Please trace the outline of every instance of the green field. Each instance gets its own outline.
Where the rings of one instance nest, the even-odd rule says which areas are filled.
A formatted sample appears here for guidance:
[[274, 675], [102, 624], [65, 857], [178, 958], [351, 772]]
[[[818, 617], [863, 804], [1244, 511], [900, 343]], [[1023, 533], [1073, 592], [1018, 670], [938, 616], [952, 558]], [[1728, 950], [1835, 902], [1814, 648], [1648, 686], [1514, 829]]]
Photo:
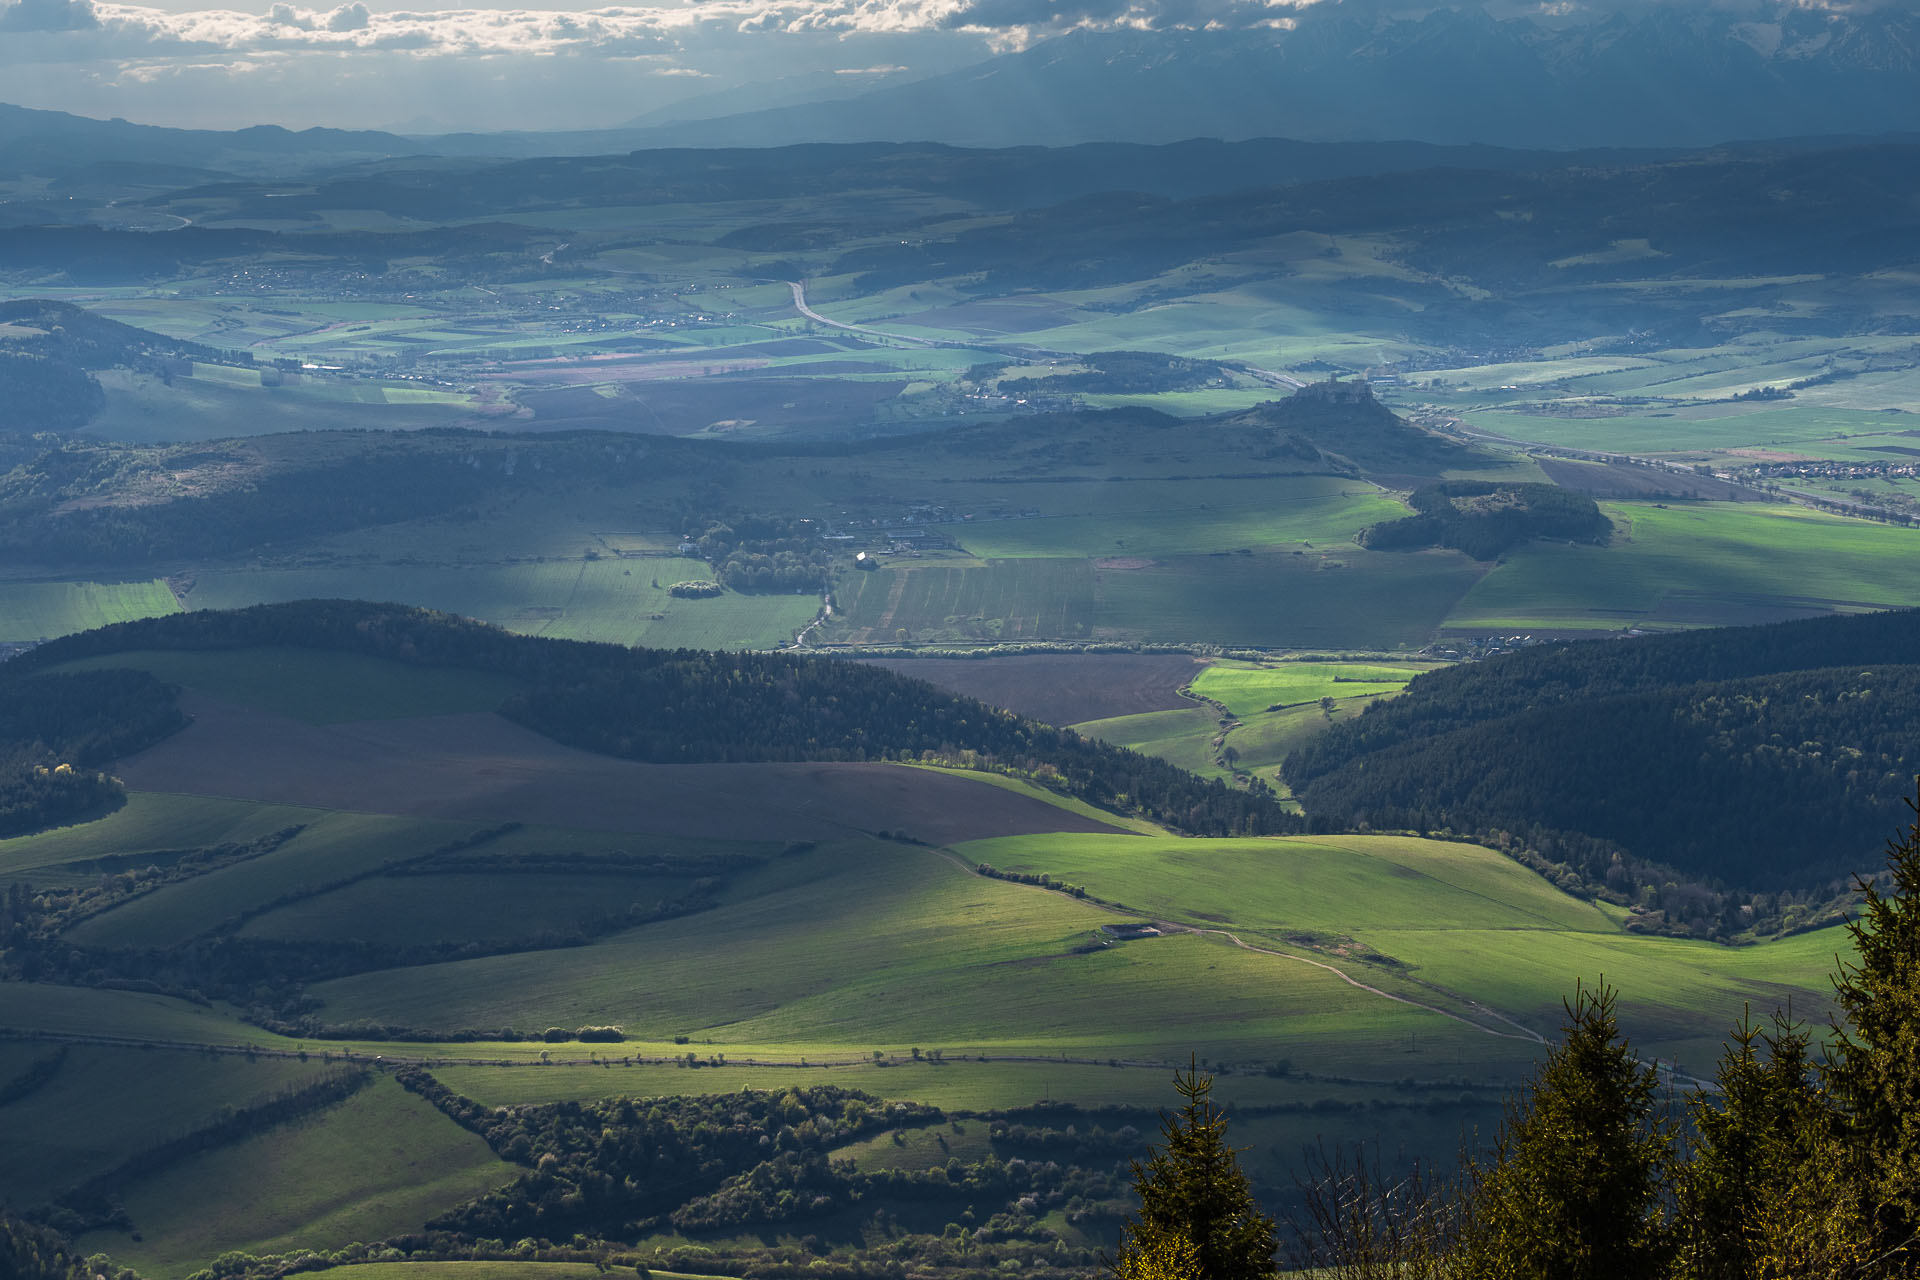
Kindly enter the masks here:
[[180, 606], [163, 580], [123, 582], [0, 582], [0, 644], [29, 643], [119, 622], [177, 612]]
[[[1862, 444], [1902, 443], [1901, 437], [1912, 428], [1911, 414], [1894, 414], [1841, 405], [1822, 406], [1797, 400], [1761, 406], [1719, 404], [1647, 406], [1599, 416], [1562, 416], [1489, 408], [1466, 408], [1461, 415], [1474, 427], [1515, 439], [1588, 450], [1684, 460], [1719, 455], [1729, 464], [1743, 461], [1729, 451], [1744, 449], [1774, 450], [1812, 458], [1859, 458]], [[1753, 386], [1748, 370], [1734, 380]]]
[[728, 594], [708, 599], [672, 598], [667, 588], [684, 577], [707, 577], [706, 567], [695, 562], [647, 560], [628, 565], [610, 558], [502, 565], [373, 565], [362, 568], [264, 569], [215, 570], [202, 574], [188, 600], [194, 608], [225, 608], [310, 598], [351, 598], [408, 603], [478, 618], [517, 632], [559, 638], [666, 647], [769, 648], [784, 644], [819, 611], [818, 596]]
[[323, 724], [495, 711], [510, 694], [523, 688], [518, 681], [496, 674], [412, 665], [352, 653], [300, 648], [263, 647], [216, 651], [133, 651], [63, 663], [59, 670], [129, 668], [150, 671], [160, 679], [232, 703], [311, 724]]
[[[1375, 700], [1397, 694], [1412, 677], [1434, 667], [1428, 663], [1292, 661], [1265, 664], [1217, 658], [1198, 670], [1190, 687], [1194, 694], [1224, 706], [1233, 720], [1225, 721], [1214, 708], [1205, 706], [1141, 713], [1086, 722], [1075, 726], [1083, 734], [1166, 760], [1205, 777], [1229, 779], [1252, 774], [1285, 797], [1290, 793], [1276, 769], [1288, 753], [1335, 723], [1360, 713]], [[1331, 706], [1322, 707], [1321, 698], [1332, 698]]]
[[0, 841], [0, 877], [24, 877], [42, 885], [66, 864], [82, 864], [74, 874], [90, 878], [98, 876], [97, 859], [136, 857], [141, 854], [225, 844], [244, 844], [294, 824], [312, 822], [325, 811], [292, 806], [267, 805], [249, 801], [134, 792], [120, 809], [92, 821]]
[[1133, 910], [1197, 925], [1221, 924], [1274, 933], [1319, 933], [1393, 925], [1443, 931], [1464, 927], [1617, 933], [1616, 918], [1592, 904], [1570, 898], [1524, 867], [1478, 846], [1396, 836], [1332, 836], [1231, 840], [1137, 839], [1055, 834], [969, 842], [956, 851], [1009, 871], [1046, 871], [1075, 883], [1107, 886]]
[[1073, 726], [1084, 735], [1151, 755], [1206, 777], [1223, 777], [1229, 772], [1217, 763], [1213, 740], [1222, 732], [1218, 717], [1210, 707], [1194, 707], [1107, 718]]
[[270, 852], [208, 874], [168, 884], [81, 922], [66, 935], [79, 945], [115, 947], [176, 947], [282, 898], [292, 889], [312, 888], [377, 871], [393, 862], [415, 857], [481, 829], [478, 824], [351, 813], [327, 813], [311, 819], [301, 833]]
[[1142, 569], [1102, 571], [1096, 578], [1096, 636], [1125, 636], [1157, 641], [1192, 641], [1203, 637], [1221, 644], [1281, 648], [1386, 649], [1422, 647], [1483, 571], [1478, 565], [1456, 552], [1387, 553], [1342, 546], [1339, 550], [1304, 554], [1176, 556]]
[[1617, 527], [1612, 546], [1602, 548], [1535, 543], [1519, 548], [1468, 592], [1446, 619], [1447, 628], [1462, 631], [1546, 629], [1589, 630], [1650, 626], [1735, 625], [1834, 609], [1853, 610], [1920, 605], [1920, 532], [1786, 506], [1711, 503], [1663, 505], [1637, 502], [1602, 504]]
[[1622, 988], [1622, 1023], [1642, 1047], [1664, 1055], [1682, 1055], [1689, 1069], [1706, 1072], [1721, 1035], [1746, 1003], [1763, 1010], [1791, 1001], [1800, 1015], [1818, 1021], [1828, 1001], [1824, 979], [1845, 939], [1834, 929], [1743, 949], [1623, 934], [1617, 912], [1569, 898], [1517, 864], [1476, 846], [1388, 836], [1299, 837], [1280, 840], [1186, 842], [1057, 835], [974, 842], [959, 850], [1006, 870], [1048, 873], [1141, 912], [1201, 929], [1230, 929], [1244, 939], [1264, 938], [1271, 945], [1308, 942], [1334, 957], [1371, 951], [1389, 960], [1369, 964], [1370, 981], [1397, 991], [1396, 981], [1410, 980], [1447, 1008], [1449, 998], [1480, 1002], [1546, 1032], [1556, 1023], [1561, 1000], [1577, 980], [1606, 979]]
[[1216, 480], [1200, 484], [1175, 481], [1158, 484], [1083, 485], [1072, 506], [1106, 508], [1086, 515], [1070, 512], [1032, 519], [1001, 520], [969, 526], [959, 533], [966, 549], [983, 558], [1096, 556], [1164, 556], [1275, 547], [1281, 544], [1349, 541], [1361, 528], [1406, 514], [1406, 508], [1367, 485], [1337, 477], [1305, 476], [1259, 481]]
[[307, 381], [280, 387], [262, 387], [259, 371], [196, 364], [194, 377], [175, 377], [169, 383], [151, 375], [113, 369], [99, 378], [107, 393], [107, 407], [87, 427], [91, 435], [135, 443], [207, 441], [278, 432], [332, 428], [415, 429], [450, 425], [477, 409], [470, 395], [441, 391], [422, 397], [420, 388], [359, 381]]
[[1337, 699], [1332, 708], [1324, 710], [1316, 704], [1291, 707], [1278, 711], [1261, 713], [1248, 717], [1230, 733], [1225, 744], [1234, 750], [1236, 768], [1254, 773], [1283, 795], [1290, 795], [1290, 789], [1279, 775], [1278, 767], [1290, 752], [1325, 731], [1327, 727], [1360, 714], [1376, 699], [1376, 695], [1365, 694]]
[[[1216, 841], [1121, 834], [1019, 836], [940, 850], [895, 841], [847, 840], [732, 871], [714, 908], [555, 950], [530, 950], [379, 971], [309, 985], [328, 1021], [368, 1020], [421, 1027], [622, 1025], [623, 1044], [292, 1042], [177, 998], [21, 983], [0, 984], [0, 1027], [25, 1036], [74, 1035], [308, 1051], [311, 1059], [81, 1045], [31, 1101], [0, 1110], [0, 1139], [36, 1157], [14, 1167], [21, 1199], [114, 1165], [141, 1147], [343, 1056], [428, 1059], [448, 1086], [491, 1105], [833, 1084], [970, 1112], [1050, 1101], [1156, 1108], [1169, 1102], [1168, 1069], [1194, 1052], [1220, 1073], [1219, 1096], [1264, 1111], [1235, 1120], [1256, 1177], [1284, 1188], [1303, 1140], [1355, 1141], [1388, 1129], [1413, 1150], [1449, 1152], [1461, 1129], [1492, 1122], [1490, 1086], [1511, 1085], [1529, 1071], [1574, 982], [1604, 977], [1622, 988], [1622, 1020], [1640, 1051], [1704, 1072], [1742, 1006], [1823, 1015], [1835, 930], [1737, 950], [1626, 934], [1620, 911], [1571, 898], [1507, 858], [1472, 845], [1385, 835]], [[402, 1232], [517, 1172], [421, 1101], [381, 1079], [346, 1103], [142, 1176], [122, 1192], [135, 1232], [95, 1231], [82, 1242], [161, 1280], [177, 1280], [221, 1251], [317, 1248]], [[153, 842], [162, 831], [243, 835], [291, 812], [311, 825], [272, 854], [144, 896], [81, 925], [73, 939], [120, 945], [174, 944], [277, 894], [418, 853], [470, 826], [139, 795], [117, 814], [118, 841], [80, 827], [0, 844], [0, 870]], [[651, 878], [465, 871], [449, 875], [368, 878], [258, 915], [240, 937], [497, 943], [622, 903]], [[476, 861], [562, 849], [588, 853], [643, 848], [621, 835], [524, 827], [470, 851]], [[866, 1168], [944, 1163], [930, 1130], [846, 1148]], [[1051, 875], [1123, 908], [972, 873], [973, 863]], [[1102, 924], [1161, 920], [1169, 935], [1098, 945]], [[771, 850], [682, 840], [657, 847], [676, 856]], [[53, 1049], [0, 1043], [5, 1074]], [[1315, 680], [1375, 664], [1323, 664]], [[82, 1127], [64, 1118], [101, 1095]], [[1264, 698], [1272, 687], [1243, 680], [1238, 692]], [[1251, 715], [1252, 725], [1320, 708]]]
[[[494, 957], [321, 984], [329, 1017], [431, 1025], [526, 1025], [613, 1022], [646, 1039], [684, 1031], [739, 1056], [756, 1046], [941, 1047], [950, 1053], [1032, 1053], [1164, 1060], [1185, 1045], [1206, 1042], [1227, 1058], [1286, 1045], [1291, 1056], [1325, 1069], [1357, 1070], [1386, 1039], [1412, 1031], [1452, 1060], [1501, 1064], [1526, 1047], [1349, 986], [1322, 968], [1234, 947], [1210, 936], [1176, 936], [1077, 955], [1072, 949], [1112, 916], [1056, 893], [976, 880], [935, 854], [878, 845], [843, 845], [745, 877], [717, 912], [651, 925], [580, 951]], [[1325, 945], [1330, 963], [1355, 964], [1373, 947], [1393, 960], [1365, 965], [1369, 983], [1462, 1013], [1476, 999], [1521, 1015], [1544, 1032], [1572, 980], [1613, 953], [1639, 956], [1626, 1007], [1664, 1009], [1697, 984], [1705, 995], [1685, 1027], [1666, 1013], [1647, 1021], [1657, 1040], [1695, 1048], [1718, 1035], [1743, 999], [1767, 1006], [1792, 989], [1797, 1008], [1820, 1007], [1823, 969], [1791, 946], [1771, 951], [1771, 966], [1717, 959], [1746, 954], [1621, 935], [1617, 916], [1567, 897], [1512, 862], [1471, 846], [1387, 837], [1201, 842], [1144, 838], [1044, 836], [974, 843], [959, 852], [1007, 870], [1045, 871], [1125, 906], [1204, 929], [1225, 928], [1284, 951]], [[1505, 962], [1499, 1000], [1473, 981], [1446, 980], [1465, 953], [1457, 939], [1488, 933], [1538, 953], [1540, 963]], [[635, 969], [654, 975], [645, 996], [622, 981]]]
[[1311, 661], [1261, 665], [1215, 661], [1196, 676], [1191, 689], [1197, 694], [1222, 704], [1236, 716], [1247, 716], [1276, 707], [1289, 707], [1331, 698], [1390, 695], [1414, 676], [1433, 667], [1429, 664], [1328, 663]]
[[21, 982], [0, 984], [0, 1030], [31, 1037], [93, 1037], [168, 1045], [241, 1047], [250, 1046], [292, 1049], [294, 1042], [217, 1010], [172, 997], [122, 990]]
[[175, 1280], [203, 1266], [215, 1254], [236, 1248], [257, 1254], [339, 1246], [419, 1230], [431, 1216], [514, 1178], [519, 1170], [498, 1160], [479, 1138], [453, 1125], [424, 1101], [382, 1077], [352, 1097], [323, 1112], [197, 1156], [128, 1186], [123, 1199], [139, 1238], [117, 1231], [94, 1232], [81, 1239], [87, 1251], [110, 1251], [117, 1260], [159, 1280]]
[[1084, 559], [1022, 559], [950, 566], [936, 562], [896, 562], [873, 571], [855, 572], [839, 589], [834, 636], [860, 642], [891, 643], [899, 640], [972, 639], [979, 640], [1086, 639], [1094, 633], [1094, 573]]
[[[1075, 952], [1110, 915], [1061, 895], [980, 880], [934, 852], [869, 843], [835, 846], [744, 878], [720, 910], [654, 924], [583, 950], [491, 957], [324, 983], [313, 988], [331, 1018], [422, 1025], [570, 1025], [611, 1022], [645, 1038], [679, 1032], [713, 1038], [731, 1052], [744, 1045], [808, 1042], [880, 1048], [908, 1043], [959, 1051], [1148, 1057], [1162, 1062], [1203, 1040], [1229, 1055], [1268, 1053], [1283, 1040], [1299, 1058], [1354, 1070], [1384, 1041], [1433, 1016], [1356, 991], [1332, 975], [1193, 937], [1086, 954]], [[1434, 1029], [1436, 1047], [1473, 1034], [1444, 1024]], [[648, 990], [635, 991], [628, 974], [649, 973]]]
[[[0, 1199], [27, 1206], [116, 1168], [127, 1156], [211, 1123], [224, 1107], [245, 1107], [290, 1086], [319, 1079], [326, 1067], [317, 1061], [216, 1056], [172, 1050], [144, 1050], [82, 1046], [71, 1047], [53, 1079], [25, 1098], [0, 1108], [0, 1145], [11, 1151], [33, 1151], [32, 1161], [0, 1161]], [[111, 1033], [114, 1024], [106, 1023], [99, 1030]], [[53, 1050], [37, 1045], [41, 1057]]]
[[350, 936], [376, 946], [404, 947], [424, 943], [483, 943], [571, 936], [601, 920], [633, 909], [644, 914], [688, 893], [693, 877], [631, 877], [615, 875], [438, 874], [376, 877], [264, 914], [245, 925], [237, 936], [319, 942]]

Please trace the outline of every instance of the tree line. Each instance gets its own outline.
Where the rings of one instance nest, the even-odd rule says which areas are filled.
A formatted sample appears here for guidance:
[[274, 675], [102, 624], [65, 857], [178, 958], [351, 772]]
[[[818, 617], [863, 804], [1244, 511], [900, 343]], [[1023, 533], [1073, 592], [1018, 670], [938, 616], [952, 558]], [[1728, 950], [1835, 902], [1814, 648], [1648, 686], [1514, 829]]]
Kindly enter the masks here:
[[[429, 1226], [471, 1237], [571, 1239], [579, 1235], [633, 1240], [685, 1205], [720, 1190], [728, 1179], [787, 1153], [819, 1155], [831, 1146], [900, 1124], [924, 1123], [940, 1113], [917, 1103], [885, 1103], [856, 1091], [822, 1085], [771, 1092], [522, 1106], [501, 1112], [454, 1093], [422, 1068], [408, 1067], [397, 1073], [400, 1083], [485, 1140], [496, 1155], [529, 1169], [518, 1180], [435, 1219]], [[717, 1207], [694, 1216], [726, 1216]]]
[[20, 834], [104, 810], [124, 798], [124, 786], [97, 766], [157, 741], [185, 725], [185, 716], [178, 708], [175, 690], [146, 672], [108, 670], [26, 677], [0, 672], [0, 837]]
[[1712, 937], [1806, 924], [1845, 892], [1848, 875], [1871, 862], [1878, 835], [1896, 821], [1920, 755], [1911, 727], [1920, 716], [1920, 613], [1902, 612], [1661, 637], [1547, 646], [1419, 676], [1399, 698], [1376, 705], [1290, 754], [1282, 770], [1317, 827], [1447, 830], [1531, 854], [1570, 873], [1578, 887], [1662, 915], [1662, 926]]

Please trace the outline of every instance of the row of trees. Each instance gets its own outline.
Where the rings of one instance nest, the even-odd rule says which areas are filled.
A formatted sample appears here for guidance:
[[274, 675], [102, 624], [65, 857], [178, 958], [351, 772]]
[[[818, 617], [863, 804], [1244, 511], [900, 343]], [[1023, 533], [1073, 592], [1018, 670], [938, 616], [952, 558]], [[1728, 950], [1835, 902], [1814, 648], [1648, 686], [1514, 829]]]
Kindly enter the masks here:
[[[771, 1092], [527, 1106], [495, 1110], [458, 1095], [422, 1069], [408, 1066], [398, 1074], [399, 1082], [484, 1139], [499, 1157], [528, 1167], [523, 1177], [433, 1221], [433, 1227], [470, 1237], [571, 1239], [577, 1234], [629, 1240], [651, 1221], [722, 1191], [731, 1179], [774, 1161], [777, 1169], [760, 1177], [769, 1190], [795, 1190], [806, 1182], [780, 1159], [789, 1152], [806, 1162], [822, 1159], [828, 1147], [896, 1125], [925, 1123], [940, 1113], [917, 1103], [886, 1103], [854, 1091], [824, 1086]], [[739, 1189], [689, 1213], [702, 1226], [741, 1220], [754, 1197]]]

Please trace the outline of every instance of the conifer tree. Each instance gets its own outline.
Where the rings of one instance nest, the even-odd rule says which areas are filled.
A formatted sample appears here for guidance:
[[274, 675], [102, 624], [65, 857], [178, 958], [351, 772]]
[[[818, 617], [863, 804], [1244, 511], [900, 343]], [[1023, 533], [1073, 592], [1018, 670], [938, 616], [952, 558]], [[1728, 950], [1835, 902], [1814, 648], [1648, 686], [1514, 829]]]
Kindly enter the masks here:
[[1661, 1209], [1671, 1138], [1655, 1113], [1658, 1084], [1656, 1071], [1640, 1063], [1619, 1035], [1613, 990], [1603, 985], [1596, 990], [1576, 989], [1561, 1044], [1552, 1050], [1524, 1097], [1511, 1103], [1488, 1163], [1472, 1171], [1455, 1273], [1465, 1280], [1646, 1280], [1664, 1274], [1668, 1250]]
[[1112, 1270], [1122, 1280], [1264, 1280], [1275, 1275], [1275, 1221], [1259, 1210], [1236, 1153], [1225, 1141], [1226, 1119], [1210, 1098], [1212, 1078], [1192, 1064], [1186, 1073], [1175, 1072], [1174, 1086], [1185, 1102], [1177, 1113], [1163, 1118], [1164, 1146], [1133, 1166], [1140, 1211], [1124, 1224], [1120, 1249]]
[[1909, 800], [1917, 819], [1903, 836], [1888, 843], [1888, 890], [1862, 879], [1862, 914], [1846, 925], [1859, 959], [1842, 963], [1835, 984], [1839, 1010], [1825, 1082], [1843, 1112], [1845, 1137], [1859, 1181], [1859, 1211], [1872, 1222], [1876, 1270], [1895, 1275], [1920, 1274], [1920, 806]]
[[1738, 1026], [1718, 1068], [1718, 1097], [1699, 1091], [1688, 1102], [1694, 1130], [1693, 1156], [1677, 1175], [1678, 1274], [1686, 1280], [1808, 1280], [1855, 1275], [1867, 1255], [1865, 1226], [1856, 1209], [1834, 1108], [1815, 1077], [1806, 1030], [1777, 1014], [1770, 1034], [1747, 1018]]

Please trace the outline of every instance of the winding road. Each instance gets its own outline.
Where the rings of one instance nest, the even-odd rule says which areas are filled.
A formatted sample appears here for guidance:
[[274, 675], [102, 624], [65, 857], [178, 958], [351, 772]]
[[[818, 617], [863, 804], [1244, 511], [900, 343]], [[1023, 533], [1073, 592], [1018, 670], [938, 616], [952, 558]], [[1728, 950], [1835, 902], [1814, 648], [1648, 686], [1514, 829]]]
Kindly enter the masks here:
[[885, 331], [872, 327], [834, 320], [815, 311], [807, 304], [804, 281], [787, 281], [797, 311], [808, 319], [829, 327], [928, 348], [940, 345], [961, 345], [957, 344], [940, 344], [930, 340]]

